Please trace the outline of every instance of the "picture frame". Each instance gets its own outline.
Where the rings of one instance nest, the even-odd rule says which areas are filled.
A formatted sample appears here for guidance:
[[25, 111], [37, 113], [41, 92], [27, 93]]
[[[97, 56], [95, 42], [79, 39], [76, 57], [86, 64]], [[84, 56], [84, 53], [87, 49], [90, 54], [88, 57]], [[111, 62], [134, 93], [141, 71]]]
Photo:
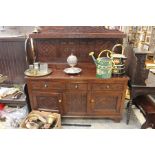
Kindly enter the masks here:
[[146, 36], [145, 39], [145, 43], [150, 44], [150, 39], [151, 37], [150, 36]]
[[151, 26], [147, 26], [147, 34], [151, 34], [152, 28]]
[[142, 27], [143, 26], [137, 26], [137, 31], [139, 32], [143, 30]]
[[142, 31], [147, 31], [148, 27], [149, 26], [142, 26]]

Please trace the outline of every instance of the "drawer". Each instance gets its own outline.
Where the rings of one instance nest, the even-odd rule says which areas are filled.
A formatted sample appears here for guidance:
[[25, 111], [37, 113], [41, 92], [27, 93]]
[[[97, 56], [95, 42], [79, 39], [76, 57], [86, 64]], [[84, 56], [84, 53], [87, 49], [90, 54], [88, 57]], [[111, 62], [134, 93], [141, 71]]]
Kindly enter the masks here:
[[86, 83], [68, 83], [67, 85], [67, 89], [72, 90], [87, 90], [88, 86], [88, 84]]
[[97, 84], [91, 84], [92, 91], [93, 90], [117, 90], [115, 91], [120, 90], [124, 90], [124, 85], [122, 84], [109, 83], [105, 83], [103, 84], [99, 83]]
[[32, 81], [31, 83], [32, 89], [48, 89], [46, 90], [51, 89], [65, 89], [65, 84], [60, 82], [56, 82], [44, 81]]

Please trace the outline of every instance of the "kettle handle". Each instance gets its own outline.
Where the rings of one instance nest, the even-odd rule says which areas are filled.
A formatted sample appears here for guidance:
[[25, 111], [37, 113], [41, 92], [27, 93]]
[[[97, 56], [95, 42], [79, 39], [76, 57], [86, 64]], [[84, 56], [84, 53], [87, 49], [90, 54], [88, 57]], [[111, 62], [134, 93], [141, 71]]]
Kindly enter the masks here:
[[[99, 55], [98, 56], [99, 59], [100, 57], [103, 52], [107, 52], [107, 57], [111, 59], [112, 55], [111, 57], [112, 53], [112, 51], [106, 49], [106, 50], [101, 51]], [[109, 54], [109, 55], [108, 56], [108, 54]]]
[[121, 48], [122, 46], [122, 53], [120, 54], [124, 55], [124, 48], [122, 44], [117, 44], [113, 46], [112, 51], [114, 53], [115, 48], [120, 46]]

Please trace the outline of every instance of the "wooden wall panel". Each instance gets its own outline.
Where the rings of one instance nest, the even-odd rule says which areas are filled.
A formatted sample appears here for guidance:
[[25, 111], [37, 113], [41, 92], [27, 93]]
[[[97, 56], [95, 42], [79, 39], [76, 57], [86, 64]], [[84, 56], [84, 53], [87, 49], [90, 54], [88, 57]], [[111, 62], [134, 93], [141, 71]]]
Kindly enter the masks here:
[[18, 84], [23, 83], [25, 82], [24, 77], [24, 71], [26, 70], [27, 66], [26, 60], [25, 43], [25, 38], [0, 38], [0, 74], [3, 74], [8, 76], [8, 81], [7, 79], [6, 83], [14, 83]]

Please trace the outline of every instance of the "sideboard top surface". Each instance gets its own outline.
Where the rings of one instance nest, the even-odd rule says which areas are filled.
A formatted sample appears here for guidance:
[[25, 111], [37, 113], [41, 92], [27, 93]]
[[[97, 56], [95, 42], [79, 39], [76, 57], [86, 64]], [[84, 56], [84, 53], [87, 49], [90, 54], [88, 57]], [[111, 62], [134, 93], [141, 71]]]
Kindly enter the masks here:
[[63, 70], [59, 69], [60, 70], [56, 69], [53, 69], [53, 71], [50, 75], [41, 77], [30, 77], [26, 76], [26, 79], [29, 80], [80, 80], [78, 81], [87, 80], [93, 80], [93, 81], [97, 80], [99, 83], [99, 81], [104, 82], [102, 81], [109, 82], [107, 81], [113, 82], [111, 81], [115, 82], [119, 82], [120, 80], [123, 81], [121, 80], [127, 81], [128, 79], [128, 77], [124, 75], [125, 76], [119, 76], [105, 79], [97, 78], [96, 76], [96, 72], [95, 70], [91, 70], [83, 69], [81, 73], [76, 75], [70, 75], [63, 72]]

